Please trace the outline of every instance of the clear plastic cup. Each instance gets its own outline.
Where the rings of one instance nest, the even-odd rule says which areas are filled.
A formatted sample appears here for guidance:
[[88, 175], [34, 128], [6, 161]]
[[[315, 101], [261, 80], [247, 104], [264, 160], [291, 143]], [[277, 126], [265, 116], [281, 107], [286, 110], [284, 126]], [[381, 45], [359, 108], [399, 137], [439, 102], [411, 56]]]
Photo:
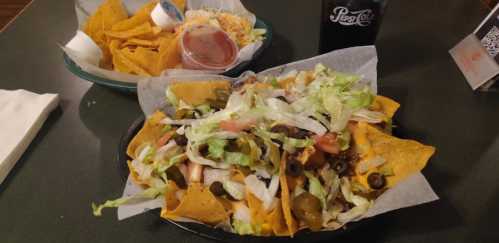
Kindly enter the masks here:
[[183, 67], [187, 69], [208, 70], [224, 70], [230, 67], [236, 62], [238, 54], [238, 48], [235, 42], [221, 29], [210, 25], [194, 25], [185, 30], [182, 34], [180, 42], [180, 46], [182, 54], [182, 61]]

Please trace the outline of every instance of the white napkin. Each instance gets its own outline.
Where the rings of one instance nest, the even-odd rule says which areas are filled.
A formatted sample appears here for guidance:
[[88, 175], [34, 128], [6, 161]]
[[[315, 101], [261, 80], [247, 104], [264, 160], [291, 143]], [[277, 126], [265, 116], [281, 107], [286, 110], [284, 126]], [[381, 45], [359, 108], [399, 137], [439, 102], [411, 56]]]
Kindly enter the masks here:
[[9, 172], [24, 152], [35, 136], [45, 121], [51, 111], [57, 107], [59, 99], [57, 94], [46, 94], [40, 95], [24, 90], [0, 90], [0, 185]]

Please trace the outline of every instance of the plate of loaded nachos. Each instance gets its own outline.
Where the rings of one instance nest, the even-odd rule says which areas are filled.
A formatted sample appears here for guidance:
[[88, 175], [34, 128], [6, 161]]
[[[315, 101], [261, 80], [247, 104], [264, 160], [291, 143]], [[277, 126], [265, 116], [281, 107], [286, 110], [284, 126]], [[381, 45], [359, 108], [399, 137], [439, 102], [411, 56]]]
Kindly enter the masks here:
[[210, 237], [211, 230], [215, 234], [225, 231], [234, 236], [243, 235], [270, 237], [291, 237], [325, 231], [341, 232], [353, 222], [376, 215], [371, 211], [383, 203], [383, 196], [402, 190], [401, 185], [422, 170], [436, 149], [412, 140], [399, 139], [391, 135], [392, 118], [400, 105], [390, 98], [374, 94], [371, 87], [361, 82], [362, 76], [337, 71], [319, 63], [307, 70], [292, 70], [277, 76], [248, 74], [236, 80], [218, 76], [190, 77], [171, 81], [163, 91], [165, 99], [157, 102], [167, 104], [167, 109], [159, 109], [151, 113], [142, 124], [137, 124], [126, 146], [127, 162], [131, 182], [142, 189], [139, 193], [93, 206], [94, 215], [101, 215], [103, 208], [123, 206], [143, 200], [160, 199], [160, 217], [186, 228], [204, 229], [202, 235]]

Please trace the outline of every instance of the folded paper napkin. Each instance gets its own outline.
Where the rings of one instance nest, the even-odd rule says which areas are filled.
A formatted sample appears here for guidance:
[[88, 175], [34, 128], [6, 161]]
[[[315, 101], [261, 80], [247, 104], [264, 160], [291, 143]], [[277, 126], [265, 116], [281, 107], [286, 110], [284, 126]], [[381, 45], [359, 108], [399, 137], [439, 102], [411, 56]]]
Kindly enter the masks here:
[[21, 156], [40, 129], [51, 111], [57, 107], [59, 99], [57, 94], [46, 94], [40, 95], [24, 90], [0, 90], [0, 185]]

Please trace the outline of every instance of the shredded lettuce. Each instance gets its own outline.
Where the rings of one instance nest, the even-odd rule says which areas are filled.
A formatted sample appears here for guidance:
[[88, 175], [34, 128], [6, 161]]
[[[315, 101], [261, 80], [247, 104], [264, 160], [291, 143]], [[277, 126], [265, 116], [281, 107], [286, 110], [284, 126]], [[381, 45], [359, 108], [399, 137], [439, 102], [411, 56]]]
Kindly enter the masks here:
[[389, 119], [386, 115], [380, 112], [368, 110], [369, 109], [361, 109], [353, 113], [353, 115], [352, 120], [359, 121], [364, 121], [370, 123], [379, 123], [384, 121], [388, 121]]
[[337, 134], [337, 140], [340, 146], [341, 151], [345, 151], [346, 150], [350, 147], [351, 135], [349, 131], [345, 129], [341, 132]]
[[255, 162], [260, 160], [262, 154], [262, 150], [260, 148], [253, 139], [253, 138], [246, 134], [242, 134], [238, 139], [237, 141], [240, 146], [243, 147], [249, 148], [249, 151], [242, 151], [243, 153], [248, 154], [248, 155], [250, 159], [250, 164], [252, 164]]
[[225, 152], [224, 155], [224, 162], [231, 164], [245, 166], [250, 166], [251, 164], [251, 159], [248, 155], [238, 152]]
[[285, 137], [283, 143], [283, 149], [287, 151], [294, 151], [295, 148], [304, 148], [312, 146], [314, 143], [312, 139], [298, 139], [287, 137]]
[[327, 130], [321, 123], [313, 119], [301, 114], [283, 111], [284, 110], [272, 109], [268, 108], [264, 114], [265, 118], [272, 121], [276, 121], [278, 123], [296, 127], [313, 132], [319, 135], [326, 134]]
[[340, 181], [339, 177], [335, 171], [328, 166], [324, 166], [319, 172], [320, 177], [321, 177], [324, 182], [324, 188], [326, 192], [327, 196], [326, 197], [326, 202], [330, 202], [332, 200], [337, 196], [339, 191]]
[[224, 149], [228, 142], [224, 139], [215, 138], [211, 138], [207, 140], [208, 147], [209, 157], [215, 159], [219, 159], [223, 158], [224, 153]]
[[192, 119], [188, 119], [174, 120], [167, 117], [168, 118], [166, 118], [162, 120], [161, 121], [162, 124], [171, 125], [189, 125], [191, 124], [196, 120]]
[[251, 220], [251, 216], [250, 211], [247, 205], [243, 202], [234, 202], [233, 204], [233, 208], [234, 212], [233, 217], [234, 220], [240, 220], [244, 222], [249, 223]]
[[193, 109], [194, 111], [194, 107], [188, 104], [184, 101], [180, 99], [179, 98], [178, 103], [177, 109], [180, 110], [184, 110], [188, 112], [192, 111]]
[[305, 176], [309, 179], [309, 192], [316, 197], [321, 201], [322, 208], [325, 209], [327, 205], [326, 204], [326, 197], [327, 195], [325, 190], [318, 178], [317, 178], [311, 173], [307, 171], [304, 172]]
[[306, 191], [301, 187], [298, 185], [297, 185], [294, 190], [293, 193], [293, 197], [297, 197], [298, 196], [304, 192]]
[[164, 193], [166, 187], [159, 187], [155, 188], [149, 188], [145, 190], [138, 194], [128, 197], [123, 197], [118, 199], [112, 200], [108, 200], [104, 203], [100, 205], [96, 205], [95, 203], [92, 203], [92, 207], [94, 216], [101, 216], [102, 214], [102, 210], [105, 208], [115, 208], [120, 206], [123, 205], [135, 203], [147, 200], [153, 199]]
[[297, 76], [298, 72], [297, 70], [292, 70], [288, 72], [277, 77], [278, 82], [280, 80], [285, 80], [291, 78], [295, 78]]
[[237, 234], [242, 235], [258, 235], [256, 231], [253, 228], [251, 224], [252, 223], [245, 222], [241, 220], [233, 220], [233, 228]]
[[275, 172], [278, 170], [281, 158], [279, 157], [281, 156], [280, 153], [278, 146], [275, 144], [270, 140], [264, 140], [264, 142], [266, 146], [266, 153], [265, 157], [267, 161], [270, 161], [274, 170], [273, 172]]
[[362, 90], [353, 90], [349, 92], [347, 92], [343, 94], [343, 98], [345, 101], [346, 106], [354, 110], [358, 110], [367, 107], [373, 102], [374, 98], [373, 94], [370, 91], [368, 87], [364, 87], [364, 89]]
[[311, 146], [315, 143], [312, 139], [297, 139], [288, 137], [283, 134], [277, 133], [273, 133], [261, 128], [256, 128], [254, 132], [254, 134], [258, 136], [267, 141], [273, 139], [277, 140], [283, 143], [283, 149], [289, 152], [294, 152], [296, 148], [303, 148]]
[[257, 167], [253, 168], [255, 172], [254, 174], [258, 177], [267, 179], [271, 179], [272, 177], [272, 176], [267, 169], [268, 168], [262, 167]]
[[174, 107], [177, 107], [179, 102], [178, 101], [177, 97], [176, 96], [170, 88], [168, 87], [166, 90], [166, 98], [169, 103]]
[[207, 159], [201, 156], [199, 151], [199, 147], [190, 143], [188, 143], [186, 147], [186, 154], [191, 162], [200, 164], [205, 165], [212, 166], [210, 167], [220, 168], [220, 165], [216, 162], [212, 160]]
[[277, 78], [273, 77], [270, 79], [270, 84], [271, 84], [273, 88], [279, 88], [279, 84]]
[[344, 177], [341, 180], [341, 191], [345, 200], [355, 205], [356, 206], [346, 212], [340, 213], [337, 218], [340, 223], [345, 223], [358, 218], [364, 214], [369, 209], [372, 204], [369, 200], [360, 196], [353, 194], [350, 183], [348, 179]]
[[266, 98], [266, 103], [270, 109], [277, 110], [286, 112], [290, 113], [294, 112], [293, 108], [287, 103], [277, 98], [268, 98], [267, 100]]
[[212, 169], [208, 167], [207, 167], [203, 169], [203, 182], [205, 186], [210, 186], [214, 181], [223, 182], [229, 180], [230, 180], [230, 172], [229, 170], [219, 169]]
[[372, 102], [374, 97], [367, 86], [362, 87], [356, 83], [361, 79], [356, 75], [352, 75], [334, 71], [321, 64], [317, 64], [314, 71], [315, 79], [305, 88], [303, 97], [291, 104], [296, 110], [304, 111], [308, 111], [308, 114], [326, 124], [320, 116], [321, 113], [328, 113], [330, 120], [327, 125], [330, 130], [334, 132], [339, 132], [343, 130], [354, 112], [358, 110], [367, 108]]
[[170, 139], [167, 144], [164, 145], [157, 149], [155, 154], [153, 158], [153, 163], [157, 163], [159, 161], [166, 159], [168, 159], [173, 156], [182, 153], [183, 149], [179, 146], [177, 145], [173, 139]]
[[203, 104], [196, 107], [196, 109], [200, 111], [203, 114], [201, 115], [206, 115], [212, 113], [213, 111], [214, 110], [210, 107], [211, 106], [207, 104]]
[[137, 160], [132, 160], [131, 164], [133, 168], [133, 169], [137, 174], [139, 179], [145, 181], [149, 180], [151, 177], [154, 170], [154, 168], [152, 164], [147, 164], [140, 161], [136, 159]]
[[379, 156], [374, 156], [373, 158], [361, 160], [357, 166], [357, 171], [362, 174], [366, 173], [368, 171], [373, 168], [377, 167], [385, 163], [386, 161], [383, 157]]
[[135, 155], [137, 160], [141, 162], [143, 162], [147, 161], [146, 158], [151, 159], [153, 154], [155, 153], [154, 149], [151, 145], [147, 144], [143, 144], [136, 149], [136, 153]]
[[253, 43], [257, 41], [261, 41], [262, 40], [266, 37], [263, 36], [267, 33], [266, 29], [258, 28], [254, 28], [250, 33], [250, 42]]
[[314, 68], [314, 76], [318, 76], [325, 75], [327, 72], [328, 68], [326, 66], [321, 63], [317, 64]]
[[224, 131], [218, 131], [219, 123], [204, 123], [200, 125], [195, 125], [200, 120], [196, 120], [198, 121], [192, 123], [190, 127], [185, 128], [185, 134], [189, 141], [192, 143], [200, 144], [205, 142], [208, 139], [212, 137], [222, 138], [227, 139], [236, 138], [239, 136], [237, 133]]
[[249, 175], [244, 180], [246, 187], [252, 194], [262, 201], [265, 210], [269, 210], [273, 202], [279, 186], [279, 175], [274, 175], [271, 180], [269, 187], [267, 188], [265, 183], [257, 178], [255, 175]]
[[161, 132], [163, 134], [164, 134], [172, 129], [172, 126], [168, 124], [165, 124], [162, 129]]
[[255, 133], [254, 134], [263, 140], [266, 149], [265, 150], [265, 154], [263, 154], [263, 160], [268, 163], [270, 163], [269, 166], [273, 169], [272, 172], [276, 172], [278, 170], [280, 163], [280, 153], [278, 145], [273, 142], [270, 137], [271, 136], [267, 136], [263, 133], [259, 135]]
[[227, 180], [223, 182], [223, 187], [234, 199], [239, 200], [243, 200], [245, 197], [245, 186], [242, 184], [234, 181], [228, 180]]
[[159, 164], [156, 168], [156, 172], [159, 173], [165, 172], [170, 167], [183, 162], [187, 160], [188, 158], [186, 154], [184, 153], [180, 154], [179, 154], [172, 157], [167, 160], [166, 163]]

